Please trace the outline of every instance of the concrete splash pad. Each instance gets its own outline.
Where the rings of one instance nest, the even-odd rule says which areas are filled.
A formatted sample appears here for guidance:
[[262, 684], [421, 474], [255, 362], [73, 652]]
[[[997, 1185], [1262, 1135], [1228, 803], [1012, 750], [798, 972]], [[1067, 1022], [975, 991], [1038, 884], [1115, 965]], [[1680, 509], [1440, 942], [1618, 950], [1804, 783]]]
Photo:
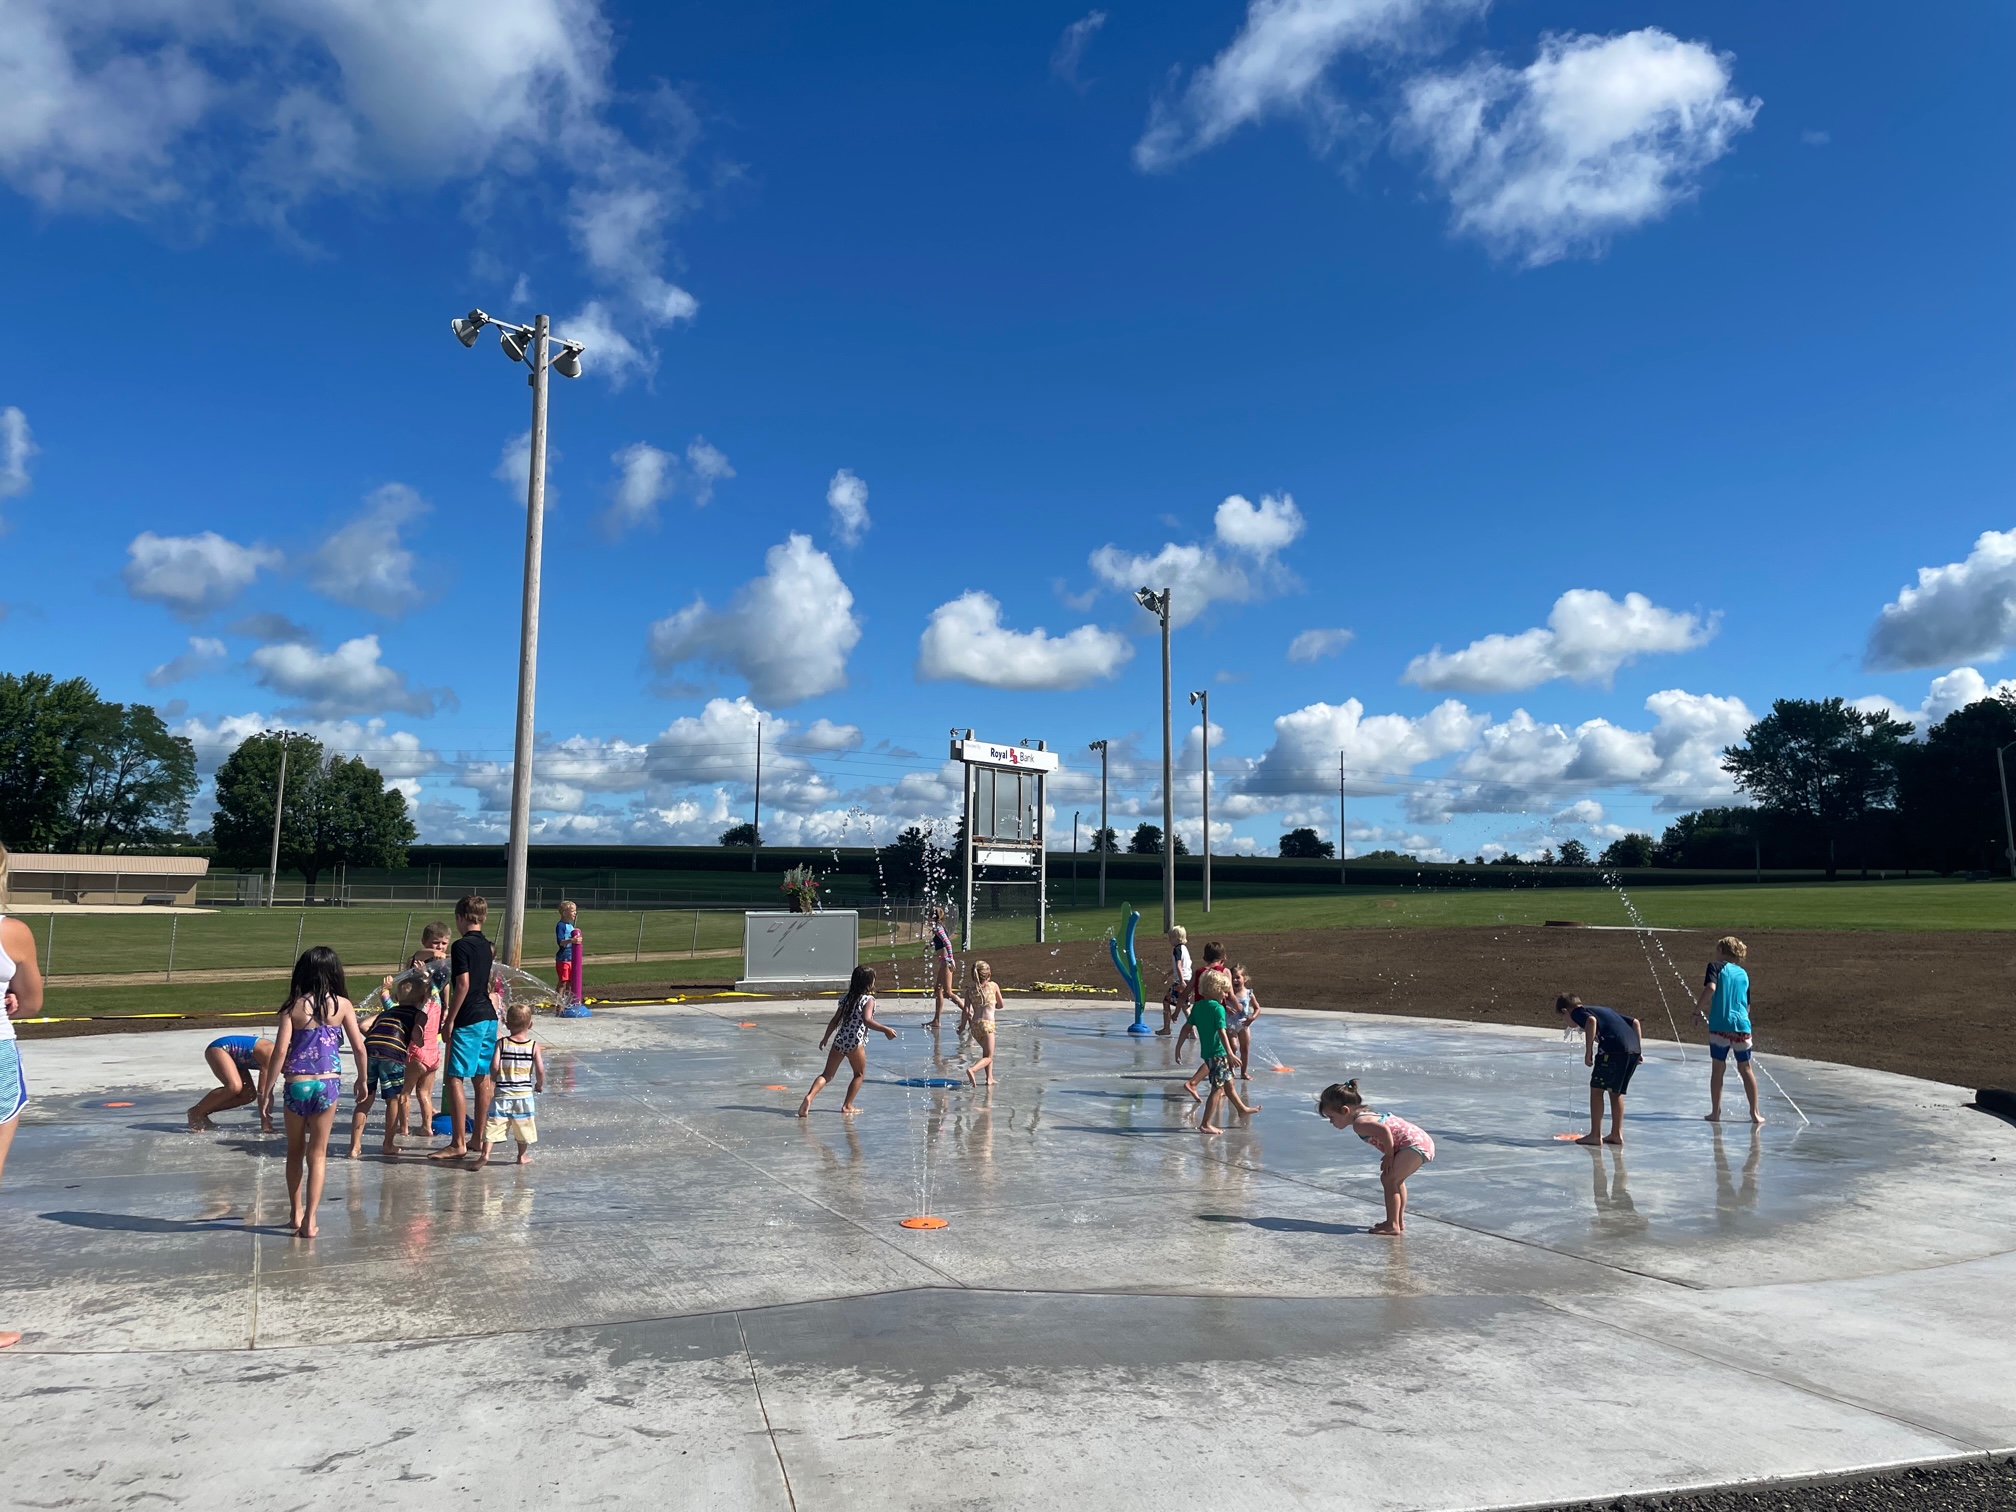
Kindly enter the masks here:
[[[902, 1040], [874, 1043], [861, 1116], [843, 1121], [834, 1087], [808, 1122], [793, 1117], [830, 1004], [615, 1012], [538, 1026], [550, 1049], [539, 1163], [470, 1172], [405, 1160], [332, 1161], [320, 1239], [308, 1245], [256, 1225], [284, 1218], [283, 1146], [238, 1112], [215, 1137], [176, 1132], [201, 1079], [200, 1034], [42, 1041], [24, 1047], [34, 1094], [0, 1193], [0, 1322], [29, 1336], [0, 1357], [0, 1461], [19, 1504], [99, 1505], [141, 1497], [269, 1508], [362, 1494], [394, 1508], [506, 1496], [557, 1505], [797, 1508], [1073, 1505], [1164, 1510], [1172, 1497], [1237, 1508], [1477, 1508], [1814, 1474], [2016, 1446], [2016, 1373], [2003, 1323], [2016, 1309], [2016, 1129], [1963, 1107], [1958, 1089], [1837, 1066], [1772, 1060], [1812, 1127], [1767, 1104], [1770, 1127], [1703, 1125], [1705, 1061], [1658, 1044], [1634, 1085], [1626, 1150], [1588, 1150], [1555, 1140], [1587, 1117], [1579, 1047], [1539, 1033], [1387, 1018], [1269, 1014], [1255, 1044], [1261, 1115], [1219, 1139], [1196, 1135], [1167, 1040], [1126, 1037], [1119, 1015], [1023, 1003], [1003, 1018], [995, 1089], [900, 1087], [898, 1079], [958, 1076], [957, 1039], [916, 1029], [914, 1004], [890, 1004]], [[1412, 1184], [1408, 1235], [1382, 1241], [1374, 1156], [1310, 1113], [1317, 1088], [1346, 1074], [1436, 1135], [1439, 1159]]]

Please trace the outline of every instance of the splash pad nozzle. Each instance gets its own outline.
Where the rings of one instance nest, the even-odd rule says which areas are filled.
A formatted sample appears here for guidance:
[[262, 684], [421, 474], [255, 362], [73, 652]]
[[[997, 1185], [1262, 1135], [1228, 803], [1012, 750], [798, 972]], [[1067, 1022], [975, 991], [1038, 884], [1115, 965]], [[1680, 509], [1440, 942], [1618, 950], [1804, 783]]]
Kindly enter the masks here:
[[1109, 933], [1107, 937], [1109, 952], [1116, 970], [1134, 998], [1134, 1018], [1126, 1033], [1144, 1036], [1153, 1032], [1144, 1021], [1145, 1008], [1142, 990], [1140, 967], [1134, 944], [1141, 915], [1128, 904], [1123, 929], [1125, 958], [1122, 954], [1122, 941]]

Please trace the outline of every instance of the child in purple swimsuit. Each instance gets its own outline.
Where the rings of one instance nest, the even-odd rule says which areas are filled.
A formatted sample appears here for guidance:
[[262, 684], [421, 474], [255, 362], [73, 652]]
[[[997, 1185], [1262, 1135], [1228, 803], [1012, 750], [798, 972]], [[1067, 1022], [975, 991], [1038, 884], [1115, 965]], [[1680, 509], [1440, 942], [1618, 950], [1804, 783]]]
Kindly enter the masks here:
[[324, 1185], [327, 1143], [341, 1091], [340, 1049], [346, 1037], [358, 1072], [357, 1097], [362, 1100], [367, 1053], [354, 1008], [348, 998], [344, 967], [333, 949], [318, 945], [303, 953], [294, 966], [288, 999], [278, 1013], [278, 1031], [269, 1063], [281, 1066], [281, 1075], [262, 1077], [259, 1104], [262, 1121], [268, 1119], [276, 1083], [283, 1083], [287, 1143], [286, 1174], [290, 1204], [290, 1226], [300, 1238], [315, 1238], [318, 1229], [315, 1220]]

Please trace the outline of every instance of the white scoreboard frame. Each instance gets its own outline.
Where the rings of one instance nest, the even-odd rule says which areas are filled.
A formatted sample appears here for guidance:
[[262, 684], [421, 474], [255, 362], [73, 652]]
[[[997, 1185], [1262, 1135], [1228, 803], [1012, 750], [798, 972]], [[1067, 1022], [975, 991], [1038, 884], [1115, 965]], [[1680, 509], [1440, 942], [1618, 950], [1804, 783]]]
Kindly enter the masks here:
[[[1036, 895], [1036, 943], [1047, 942], [1047, 777], [1060, 766], [1060, 758], [1042, 741], [1028, 744], [999, 744], [974, 739], [971, 729], [953, 735], [949, 755], [963, 764], [963, 814], [961, 948], [971, 950], [976, 866], [1034, 868]], [[1027, 812], [1018, 801], [1017, 837], [1008, 841], [991, 833], [980, 837], [975, 808], [977, 772], [1032, 774], [1035, 779], [1035, 802]], [[998, 801], [989, 805], [988, 830], [993, 830]], [[1028, 839], [1021, 837], [1021, 813], [1028, 812]], [[991, 882], [987, 885], [1027, 886], [1029, 881]]]

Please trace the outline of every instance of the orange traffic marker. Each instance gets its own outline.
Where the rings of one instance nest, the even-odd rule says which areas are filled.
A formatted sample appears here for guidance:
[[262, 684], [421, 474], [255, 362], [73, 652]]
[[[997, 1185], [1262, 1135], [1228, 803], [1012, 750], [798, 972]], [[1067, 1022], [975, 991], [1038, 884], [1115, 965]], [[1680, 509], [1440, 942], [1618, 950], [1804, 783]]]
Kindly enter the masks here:
[[748, 1028], [758, 1026], [756, 1022], [752, 1021], [746, 1021], [738, 1023], [738, 1027]]
[[947, 1220], [933, 1216], [914, 1216], [901, 1219], [898, 1226], [913, 1230], [932, 1230], [941, 1229], [947, 1226]]
[[1285, 1065], [1277, 1065], [1269, 1069], [1275, 1072], [1280, 1073], [1290, 1073], [1295, 1069]]

